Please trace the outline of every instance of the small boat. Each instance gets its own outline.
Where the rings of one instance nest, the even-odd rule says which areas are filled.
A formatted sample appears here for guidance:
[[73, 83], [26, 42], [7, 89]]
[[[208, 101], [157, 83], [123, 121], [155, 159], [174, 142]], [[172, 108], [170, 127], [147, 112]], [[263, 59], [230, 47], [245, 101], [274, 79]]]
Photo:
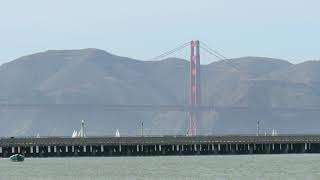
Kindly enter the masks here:
[[120, 137], [120, 133], [118, 129], [117, 129], [115, 137]]
[[24, 156], [20, 154], [15, 154], [11, 156], [10, 155], [10, 160], [13, 162], [20, 162], [24, 161]]

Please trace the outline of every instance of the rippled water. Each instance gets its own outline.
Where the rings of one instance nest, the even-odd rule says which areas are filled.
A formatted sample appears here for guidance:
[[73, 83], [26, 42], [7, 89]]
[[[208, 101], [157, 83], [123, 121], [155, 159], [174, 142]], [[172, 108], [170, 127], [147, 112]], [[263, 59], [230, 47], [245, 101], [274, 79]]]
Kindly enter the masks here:
[[0, 179], [12, 180], [29, 179], [43, 180], [60, 179], [73, 179], [77, 180], [100, 179], [211, 179], [283, 179], [299, 179], [297, 180], [309, 179], [320, 180], [320, 154], [300, 154], [296, 155], [292, 154], [290, 155], [252, 155], [230, 156], [195, 156], [137, 157], [105, 157], [101, 158], [97, 157], [81, 158], [26, 158], [24, 162], [20, 163], [11, 162], [7, 159], [0, 159]]

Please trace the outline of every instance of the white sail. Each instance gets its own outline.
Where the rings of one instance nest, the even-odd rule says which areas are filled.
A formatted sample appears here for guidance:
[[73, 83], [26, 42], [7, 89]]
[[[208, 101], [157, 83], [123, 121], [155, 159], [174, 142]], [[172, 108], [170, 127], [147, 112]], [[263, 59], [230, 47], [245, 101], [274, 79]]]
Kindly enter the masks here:
[[77, 130], [75, 130], [74, 137], [75, 138], [76, 138], [78, 134]]
[[117, 129], [115, 137], [120, 137], [120, 133], [118, 129]]
[[72, 134], [72, 138], [74, 138], [76, 135], [76, 131], [74, 130]]
[[84, 125], [84, 121], [82, 119], [81, 123], [81, 127], [79, 131], [75, 130], [74, 130], [72, 134], [72, 138], [84, 138], [86, 136], [85, 133]]

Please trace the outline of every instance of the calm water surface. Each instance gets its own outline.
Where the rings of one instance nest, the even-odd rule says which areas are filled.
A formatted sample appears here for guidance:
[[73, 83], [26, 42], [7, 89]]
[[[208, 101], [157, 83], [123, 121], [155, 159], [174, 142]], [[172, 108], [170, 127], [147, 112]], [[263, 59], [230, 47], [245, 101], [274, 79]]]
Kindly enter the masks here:
[[231, 156], [182, 156], [160, 157], [105, 157], [101, 158], [97, 157], [83, 158], [26, 158], [24, 162], [20, 163], [11, 162], [7, 159], [0, 159], [0, 179], [7, 180], [42, 180], [65, 179], [69, 180], [112, 179], [211, 179], [233, 179], [237, 180], [242, 179], [283, 179], [309, 180], [308, 179], [320, 180], [320, 154], [299, 154], [297, 155], [253, 155]]

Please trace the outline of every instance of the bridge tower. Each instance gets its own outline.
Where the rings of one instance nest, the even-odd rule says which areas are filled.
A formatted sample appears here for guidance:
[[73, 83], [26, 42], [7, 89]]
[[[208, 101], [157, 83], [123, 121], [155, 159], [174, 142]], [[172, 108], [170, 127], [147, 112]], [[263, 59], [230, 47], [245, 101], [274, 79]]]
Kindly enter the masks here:
[[189, 127], [188, 134], [189, 136], [193, 136], [197, 134], [197, 124], [199, 127], [200, 114], [201, 116], [199, 109], [198, 109], [201, 104], [201, 84], [200, 77], [201, 79], [200, 72], [200, 41], [196, 40], [197, 41], [191, 41], [190, 44], [191, 49], [190, 64], [190, 78], [189, 101], [190, 105], [189, 120]]

